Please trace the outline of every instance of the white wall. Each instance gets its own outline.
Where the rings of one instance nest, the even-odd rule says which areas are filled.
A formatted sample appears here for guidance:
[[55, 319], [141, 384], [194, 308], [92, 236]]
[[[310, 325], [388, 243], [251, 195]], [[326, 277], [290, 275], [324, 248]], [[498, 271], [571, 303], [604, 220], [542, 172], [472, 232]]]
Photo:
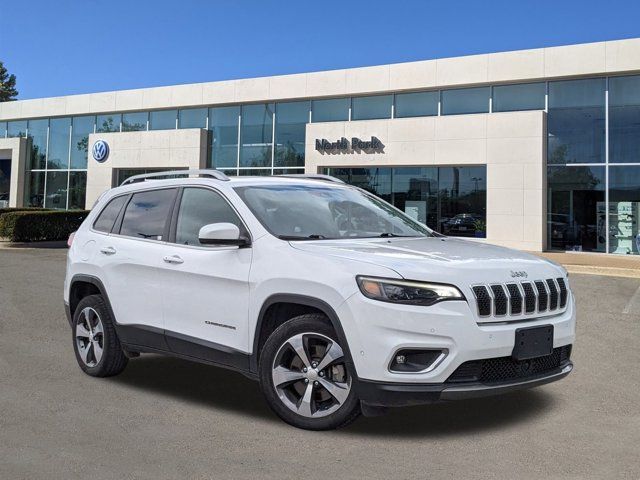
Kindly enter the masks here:
[[[533, 111], [384, 120], [322, 123], [308, 124], [306, 128], [306, 173], [318, 173], [323, 167], [463, 165], [487, 165], [487, 242], [520, 249], [539, 251], [544, 250], [546, 239], [545, 220], [546, 204], [545, 191], [546, 137], [545, 112]], [[343, 137], [367, 140], [372, 136], [379, 138], [385, 146], [384, 152], [331, 154], [318, 152], [315, 148], [315, 139], [337, 140]]]
[[[186, 129], [182, 130], [172, 130], [104, 133], [90, 134], [89, 139], [89, 146], [87, 178], [86, 208], [91, 208], [97, 198], [105, 191], [112, 187], [115, 169], [158, 168], [184, 168], [197, 169], [206, 167], [207, 153], [207, 131], [203, 129]], [[91, 153], [94, 143], [100, 139], [106, 141], [109, 146], [110, 153], [106, 161], [101, 163], [94, 160]]]

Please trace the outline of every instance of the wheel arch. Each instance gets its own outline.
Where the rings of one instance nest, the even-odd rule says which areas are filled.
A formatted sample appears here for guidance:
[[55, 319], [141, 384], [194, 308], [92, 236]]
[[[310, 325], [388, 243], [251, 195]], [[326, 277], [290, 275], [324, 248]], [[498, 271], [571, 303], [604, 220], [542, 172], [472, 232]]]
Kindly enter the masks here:
[[262, 332], [268, 332], [268, 313], [275, 307], [281, 305], [296, 306], [300, 308], [300, 314], [309, 312], [314, 310], [325, 315], [328, 319], [335, 332], [349, 362], [353, 365], [353, 363], [347, 339], [338, 316], [333, 308], [326, 302], [318, 298], [304, 295], [283, 293], [270, 295], [263, 303], [258, 316], [254, 334], [253, 346], [250, 361], [250, 371], [257, 374], [258, 368], [258, 361], [261, 349], [266, 339]]
[[81, 274], [74, 275], [70, 283], [69, 293], [68, 319], [71, 325], [75, 311], [75, 309], [80, 301], [88, 295], [99, 294], [102, 296], [112, 318], [115, 319], [115, 317], [108, 295], [104, 286], [100, 279], [94, 276]]

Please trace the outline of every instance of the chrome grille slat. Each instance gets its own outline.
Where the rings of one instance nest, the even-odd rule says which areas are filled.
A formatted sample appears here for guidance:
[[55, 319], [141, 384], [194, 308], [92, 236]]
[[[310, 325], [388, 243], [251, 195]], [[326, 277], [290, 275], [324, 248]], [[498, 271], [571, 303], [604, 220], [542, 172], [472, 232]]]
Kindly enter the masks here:
[[505, 317], [519, 317], [524, 315], [547, 314], [564, 310], [567, 304], [568, 292], [566, 281], [562, 278], [548, 278], [501, 284], [475, 285], [471, 287], [475, 296], [478, 315], [483, 318], [492, 317], [498, 318]]

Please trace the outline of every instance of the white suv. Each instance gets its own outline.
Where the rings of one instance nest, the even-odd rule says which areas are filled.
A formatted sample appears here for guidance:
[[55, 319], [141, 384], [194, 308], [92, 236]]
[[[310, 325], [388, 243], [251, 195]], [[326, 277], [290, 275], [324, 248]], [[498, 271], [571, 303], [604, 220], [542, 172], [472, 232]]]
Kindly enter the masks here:
[[575, 336], [575, 306], [564, 268], [535, 256], [474, 241], [456, 239], [437, 234], [374, 195], [327, 176], [228, 177], [214, 170], [139, 175], [103, 194], [82, 226], [70, 239], [64, 294], [77, 360], [84, 373], [99, 377], [118, 374], [139, 353], [162, 353], [234, 369], [258, 380], [269, 405], [284, 421], [301, 428], [319, 430], [344, 426], [362, 413], [373, 416], [388, 407], [496, 394], [556, 381], [571, 372], [570, 352]]

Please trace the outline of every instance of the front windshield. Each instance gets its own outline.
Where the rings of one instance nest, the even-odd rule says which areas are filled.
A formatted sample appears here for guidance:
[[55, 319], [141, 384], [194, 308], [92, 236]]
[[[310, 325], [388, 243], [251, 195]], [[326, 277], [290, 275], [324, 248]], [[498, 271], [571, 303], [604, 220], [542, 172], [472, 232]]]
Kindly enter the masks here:
[[285, 240], [391, 237], [417, 237], [432, 236], [431, 231], [425, 226], [413, 220], [382, 200], [356, 188], [324, 185], [301, 185], [283, 184], [235, 187], [238, 194], [266, 229], [274, 235]]

